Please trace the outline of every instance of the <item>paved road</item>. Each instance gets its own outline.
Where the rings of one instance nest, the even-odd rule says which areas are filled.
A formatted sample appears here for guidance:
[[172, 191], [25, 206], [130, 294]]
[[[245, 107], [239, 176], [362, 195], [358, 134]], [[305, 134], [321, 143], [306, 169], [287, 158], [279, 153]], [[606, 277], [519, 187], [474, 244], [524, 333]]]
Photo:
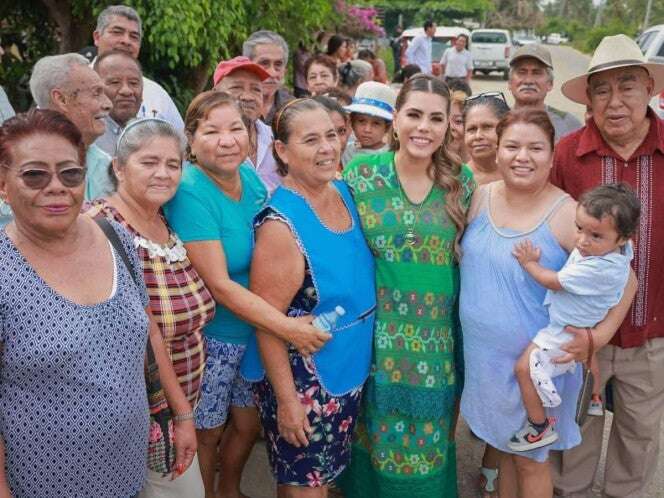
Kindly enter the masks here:
[[[555, 71], [554, 89], [547, 98], [547, 103], [552, 106], [573, 113], [583, 120], [584, 107], [570, 101], [560, 93], [560, 86], [564, 81], [585, 71], [590, 58], [569, 47], [562, 46], [556, 47], [551, 46], [551, 50]], [[457, 435], [459, 498], [477, 498], [476, 484], [483, 445], [471, 436], [466, 425], [462, 422], [459, 426]], [[254, 449], [249, 463], [244, 472], [242, 487], [244, 493], [251, 498], [275, 498], [273, 481], [269, 469], [264, 444], [260, 442]], [[479, 76], [471, 82], [474, 93], [486, 91], [503, 91], [511, 105], [513, 101], [506, 84], [499, 75]], [[654, 482], [649, 493], [642, 498], [664, 498], [664, 452], [663, 450]], [[604, 435], [608, 438], [609, 422], [608, 417]], [[662, 449], [664, 447], [664, 425], [661, 432]], [[600, 497], [596, 494], [589, 497]]]

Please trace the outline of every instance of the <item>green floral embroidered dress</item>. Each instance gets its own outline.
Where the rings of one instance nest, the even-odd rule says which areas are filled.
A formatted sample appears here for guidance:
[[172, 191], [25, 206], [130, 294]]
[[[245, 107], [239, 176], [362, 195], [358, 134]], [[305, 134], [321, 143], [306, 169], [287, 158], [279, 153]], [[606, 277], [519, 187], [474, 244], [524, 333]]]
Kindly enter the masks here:
[[[459, 290], [459, 271], [453, 256], [453, 249], [456, 227], [445, 211], [445, 191], [435, 186], [421, 205], [411, 204], [399, 184], [394, 167], [394, 152], [358, 157], [344, 171], [344, 178], [353, 190], [364, 233], [375, 257], [378, 301], [372, 372], [365, 386], [360, 417], [355, 432], [351, 464], [340, 480], [346, 498], [418, 498], [452, 498], [457, 496], [455, 447], [449, 436], [463, 377], [457, 359], [462, 357], [460, 334], [456, 304]], [[464, 166], [461, 174], [464, 206], [468, 206], [474, 185], [471, 171]]]

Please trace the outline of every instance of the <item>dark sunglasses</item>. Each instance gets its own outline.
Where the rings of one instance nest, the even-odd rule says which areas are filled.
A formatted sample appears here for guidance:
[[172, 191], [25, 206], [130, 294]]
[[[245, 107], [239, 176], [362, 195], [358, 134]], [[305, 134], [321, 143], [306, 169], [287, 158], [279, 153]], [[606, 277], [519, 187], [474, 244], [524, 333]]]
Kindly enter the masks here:
[[[28, 169], [20, 172], [18, 175], [26, 187], [35, 190], [40, 190], [48, 186], [51, 182], [54, 174], [56, 175], [63, 186], [70, 188], [79, 186], [85, 180], [86, 168], [77, 166], [73, 166], [57, 170], [55, 174], [49, 170], [39, 169]], [[3, 165], [4, 167], [9, 169], [9, 166]]]
[[485, 98], [493, 98], [501, 100], [506, 103], [507, 103], [506, 99], [503, 92], [497, 91], [493, 91], [489, 92], [485, 92], [470, 96], [464, 99], [464, 104], [478, 99]]

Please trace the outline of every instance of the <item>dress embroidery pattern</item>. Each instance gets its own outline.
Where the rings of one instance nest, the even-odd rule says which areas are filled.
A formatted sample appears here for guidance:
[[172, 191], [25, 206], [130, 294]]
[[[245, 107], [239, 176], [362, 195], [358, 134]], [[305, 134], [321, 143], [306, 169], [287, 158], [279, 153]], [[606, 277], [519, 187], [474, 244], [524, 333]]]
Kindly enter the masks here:
[[[356, 430], [350, 469], [342, 475], [341, 483], [347, 498], [372, 497], [389, 498], [404, 497], [456, 496], [455, 444], [449, 439], [455, 403], [460, 393], [460, 339], [456, 306], [459, 287], [458, 268], [454, 256], [455, 226], [445, 210], [445, 192], [436, 186], [421, 205], [413, 206], [401, 197], [392, 152], [357, 158], [344, 171], [346, 181], [353, 190], [364, 233], [376, 262], [377, 295], [378, 301], [371, 374], [365, 386], [361, 411]], [[474, 186], [471, 172], [464, 167], [461, 177], [464, 205], [468, 205]], [[412, 247], [406, 240], [406, 229], [412, 226], [418, 235]]]

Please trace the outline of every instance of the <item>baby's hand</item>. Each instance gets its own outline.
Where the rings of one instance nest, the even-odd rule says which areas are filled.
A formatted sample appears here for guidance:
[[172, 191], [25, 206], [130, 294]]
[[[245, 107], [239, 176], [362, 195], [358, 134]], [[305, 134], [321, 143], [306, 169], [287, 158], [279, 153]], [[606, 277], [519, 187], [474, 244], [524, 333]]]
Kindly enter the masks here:
[[513, 249], [513, 256], [517, 259], [519, 263], [523, 266], [531, 262], [538, 262], [541, 256], [541, 251], [538, 247], [534, 246], [530, 240], [527, 239], [517, 244], [516, 243]]

